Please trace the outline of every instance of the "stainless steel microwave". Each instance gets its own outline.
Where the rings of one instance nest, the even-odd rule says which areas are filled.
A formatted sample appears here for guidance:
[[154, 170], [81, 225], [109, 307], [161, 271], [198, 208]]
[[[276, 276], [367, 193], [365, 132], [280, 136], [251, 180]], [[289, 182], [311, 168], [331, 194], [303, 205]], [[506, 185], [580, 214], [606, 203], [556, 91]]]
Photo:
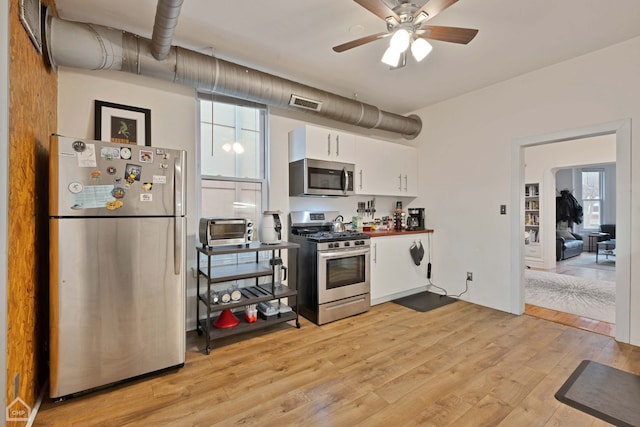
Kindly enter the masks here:
[[348, 196], [354, 194], [354, 177], [355, 165], [353, 164], [320, 160], [306, 158], [289, 163], [289, 196]]
[[199, 229], [199, 233], [200, 243], [208, 247], [225, 245], [248, 244], [253, 241], [253, 220], [246, 218], [212, 217], [200, 218]]

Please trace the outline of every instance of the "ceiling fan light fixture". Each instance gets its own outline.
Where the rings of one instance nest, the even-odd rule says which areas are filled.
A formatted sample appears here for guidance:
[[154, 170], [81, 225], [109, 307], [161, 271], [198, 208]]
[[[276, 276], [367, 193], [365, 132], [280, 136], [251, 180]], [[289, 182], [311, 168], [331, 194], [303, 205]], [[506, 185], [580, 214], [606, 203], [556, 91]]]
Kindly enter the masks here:
[[431, 44], [426, 41], [427, 40], [420, 38], [416, 38], [411, 45], [411, 52], [415, 60], [418, 62], [422, 61], [430, 52], [432, 48]]
[[394, 48], [398, 53], [404, 52], [409, 47], [410, 43], [411, 36], [407, 30], [403, 28], [398, 28], [395, 32], [391, 38], [390, 43], [390, 47]]
[[388, 47], [383, 56], [381, 60], [384, 63], [390, 66], [391, 67], [397, 67], [398, 64], [400, 60], [401, 52], [395, 49], [391, 46], [389, 47]]
[[429, 17], [429, 14], [425, 11], [421, 11], [416, 17], [414, 21], [414, 25], [420, 24], [423, 21]]

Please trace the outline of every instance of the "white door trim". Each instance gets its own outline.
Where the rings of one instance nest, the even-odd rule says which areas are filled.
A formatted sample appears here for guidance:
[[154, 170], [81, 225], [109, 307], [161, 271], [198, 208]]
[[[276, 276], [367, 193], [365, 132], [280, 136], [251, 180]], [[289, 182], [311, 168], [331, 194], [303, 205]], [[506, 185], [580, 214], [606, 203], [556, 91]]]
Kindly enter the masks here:
[[511, 155], [512, 171], [511, 205], [519, 208], [514, 210], [514, 214], [511, 219], [511, 284], [511, 312], [521, 315], [524, 311], [524, 248], [523, 241], [524, 225], [522, 219], [524, 215], [524, 149], [528, 147], [615, 133], [616, 141], [616, 238], [616, 341], [630, 343], [631, 277], [631, 171], [631, 118], [611, 122], [519, 139], [513, 142]]

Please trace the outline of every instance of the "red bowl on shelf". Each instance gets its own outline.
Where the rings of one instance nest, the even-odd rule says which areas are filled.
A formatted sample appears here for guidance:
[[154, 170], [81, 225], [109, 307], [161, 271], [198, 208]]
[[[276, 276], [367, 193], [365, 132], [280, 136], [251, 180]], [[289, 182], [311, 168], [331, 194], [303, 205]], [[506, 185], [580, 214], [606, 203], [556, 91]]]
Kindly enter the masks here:
[[230, 309], [224, 309], [218, 319], [212, 325], [217, 328], [230, 328], [235, 326], [239, 324], [240, 320], [236, 317]]

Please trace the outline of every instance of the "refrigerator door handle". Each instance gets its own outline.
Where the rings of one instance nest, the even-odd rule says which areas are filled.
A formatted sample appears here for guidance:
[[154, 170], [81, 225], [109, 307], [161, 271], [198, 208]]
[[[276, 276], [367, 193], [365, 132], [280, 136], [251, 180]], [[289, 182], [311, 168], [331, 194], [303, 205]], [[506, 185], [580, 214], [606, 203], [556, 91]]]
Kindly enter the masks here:
[[184, 197], [183, 178], [182, 174], [184, 163], [184, 156], [182, 155], [174, 159], [174, 181], [173, 185], [174, 189], [175, 216], [180, 216], [184, 215], [184, 203], [185, 205]]
[[182, 237], [183, 233], [183, 218], [175, 218], [174, 223], [174, 273], [177, 275], [181, 274], [182, 256], [182, 245], [183, 241]]

